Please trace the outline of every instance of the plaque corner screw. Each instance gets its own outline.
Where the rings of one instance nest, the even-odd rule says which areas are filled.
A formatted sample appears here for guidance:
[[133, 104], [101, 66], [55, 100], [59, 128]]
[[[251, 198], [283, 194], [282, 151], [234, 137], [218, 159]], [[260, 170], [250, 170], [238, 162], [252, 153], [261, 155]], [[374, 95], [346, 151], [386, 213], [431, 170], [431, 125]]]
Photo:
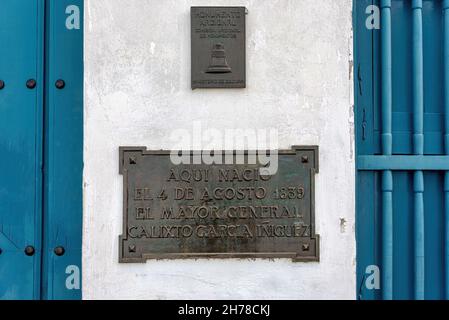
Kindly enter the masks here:
[[129, 249], [129, 252], [134, 253], [136, 252], [136, 246], [134, 245], [130, 245], [128, 249]]
[[308, 163], [309, 161], [309, 157], [305, 155], [301, 157], [301, 162], [304, 163]]
[[137, 162], [136, 163], [136, 158], [134, 157], [130, 157], [129, 160], [129, 164], [136, 164]]
[[310, 245], [308, 244], [303, 244], [302, 246], [302, 250], [305, 251], [309, 251], [310, 247]]

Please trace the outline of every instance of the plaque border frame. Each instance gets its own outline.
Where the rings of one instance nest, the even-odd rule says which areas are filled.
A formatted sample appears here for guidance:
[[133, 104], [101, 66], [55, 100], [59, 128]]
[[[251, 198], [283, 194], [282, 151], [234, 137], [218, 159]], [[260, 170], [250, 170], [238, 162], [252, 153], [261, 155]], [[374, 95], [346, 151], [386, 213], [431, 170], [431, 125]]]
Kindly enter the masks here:
[[[144, 263], [148, 260], [201, 259], [201, 258], [216, 259], [269, 259], [269, 260], [286, 258], [290, 259], [294, 262], [320, 262], [320, 235], [315, 233], [315, 174], [319, 173], [319, 147], [315, 145], [307, 146], [295, 145], [288, 149], [278, 150], [278, 155], [295, 155], [300, 151], [314, 151], [314, 161], [310, 177], [310, 208], [311, 230], [310, 234], [309, 241], [299, 241], [297, 245], [307, 244], [314, 245], [315, 256], [302, 256], [298, 255], [299, 251], [295, 252], [237, 252], [227, 253], [223, 252], [219, 253], [165, 253], [144, 254], [140, 257], [135, 258], [125, 257], [123, 250], [124, 250], [123, 241], [127, 239], [127, 220], [128, 214], [127, 210], [128, 206], [127, 187], [128, 177], [125, 163], [125, 159], [130, 160], [124, 155], [129, 152], [140, 152], [141, 156], [148, 155], [155, 155], [166, 156], [170, 155], [172, 151], [168, 150], [148, 150], [147, 147], [137, 146], [123, 146], [119, 147], [119, 174], [123, 176], [123, 195], [122, 210], [123, 214], [122, 227], [122, 233], [119, 237], [119, 263]], [[246, 155], [252, 152], [261, 152], [252, 150], [238, 151], [220, 151], [224, 154], [234, 153], [234, 155], [242, 152]], [[200, 152], [208, 152], [208, 150], [195, 151], [191, 149], [190, 155]]]

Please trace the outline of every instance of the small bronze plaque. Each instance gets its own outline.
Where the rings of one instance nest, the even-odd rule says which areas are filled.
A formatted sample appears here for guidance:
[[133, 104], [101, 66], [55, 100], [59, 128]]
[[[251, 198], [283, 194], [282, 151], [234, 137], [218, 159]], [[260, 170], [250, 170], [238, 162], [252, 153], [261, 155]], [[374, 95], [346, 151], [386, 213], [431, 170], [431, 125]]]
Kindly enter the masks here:
[[[120, 147], [120, 172], [123, 176], [123, 233], [119, 238], [119, 262], [143, 262], [147, 259], [193, 258], [291, 258], [295, 261], [319, 261], [318, 237], [315, 233], [314, 204], [314, 176], [318, 169], [318, 147], [296, 147], [278, 152], [278, 168], [275, 174], [267, 175], [259, 169], [264, 168], [259, 159], [245, 164], [229, 164], [229, 158], [236, 158], [236, 152], [223, 154], [221, 164], [207, 165], [193, 158], [198, 154], [193, 152], [186, 154], [190, 164], [173, 164], [169, 151], [148, 151], [142, 147]], [[257, 154], [246, 152], [247, 156]]]
[[245, 7], [191, 7], [191, 83], [192, 89], [199, 88], [242, 88], [246, 87], [245, 72], [245, 17], [246, 11]]

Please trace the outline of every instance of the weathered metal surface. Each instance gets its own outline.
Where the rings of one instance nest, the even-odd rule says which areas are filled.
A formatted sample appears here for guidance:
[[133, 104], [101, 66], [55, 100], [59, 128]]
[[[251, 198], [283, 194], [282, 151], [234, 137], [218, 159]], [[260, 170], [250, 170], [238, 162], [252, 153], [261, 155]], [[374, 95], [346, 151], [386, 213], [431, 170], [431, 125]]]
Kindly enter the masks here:
[[191, 7], [191, 83], [192, 89], [197, 88], [242, 88], [246, 87], [245, 74], [245, 7]]
[[[209, 165], [203, 164], [172, 164], [169, 151], [148, 151], [142, 147], [120, 147], [120, 172], [123, 176], [123, 233], [119, 239], [119, 262], [143, 262], [147, 259], [195, 258], [291, 258], [295, 261], [318, 261], [319, 257], [318, 237], [315, 233], [314, 204], [314, 176], [318, 169], [318, 147], [296, 147], [278, 152], [278, 171], [272, 175], [262, 175], [259, 169], [263, 167], [258, 160], [250, 164], [215, 164]], [[186, 158], [193, 160], [193, 152]], [[221, 157], [225, 163], [225, 152]], [[235, 156], [235, 152], [226, 154]]]

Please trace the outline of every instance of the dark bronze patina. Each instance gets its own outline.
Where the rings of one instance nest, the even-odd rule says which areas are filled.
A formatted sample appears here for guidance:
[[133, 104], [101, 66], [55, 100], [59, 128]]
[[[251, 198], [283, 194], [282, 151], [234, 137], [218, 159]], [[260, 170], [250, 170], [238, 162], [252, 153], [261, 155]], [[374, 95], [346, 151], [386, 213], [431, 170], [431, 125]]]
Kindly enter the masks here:
[[[186, 155], [191, 164], [173, 164], [169, 151], [148, 151], [143, 147], [120, 147], [120, 172], [123, 176], [123, 233], [119, 239], [119, 262], [143, 262], [148, 259], [199, 258], [291, 258], [295, 261], [319, 261], [318, 237], [315, 233], [314, 204], [314, 176], [318, 169], [318, 147], [296, 147], [278, 152], [278, 171], [270, 176], [259, 170], [264, 167], [258, 160], [244, 164], [204, 164], [196, 151]], [[235, 158], [236, 151], [220, 155], [223, 163], [230, 163], [225, 157]], [[246, 160], [256, 153], [246, 152]]]
[[191, 7], [191, 83], [192, 89], [199, 88], [243, 88], [246, 86], [245, 65], [245, 21], [246, 7]]

